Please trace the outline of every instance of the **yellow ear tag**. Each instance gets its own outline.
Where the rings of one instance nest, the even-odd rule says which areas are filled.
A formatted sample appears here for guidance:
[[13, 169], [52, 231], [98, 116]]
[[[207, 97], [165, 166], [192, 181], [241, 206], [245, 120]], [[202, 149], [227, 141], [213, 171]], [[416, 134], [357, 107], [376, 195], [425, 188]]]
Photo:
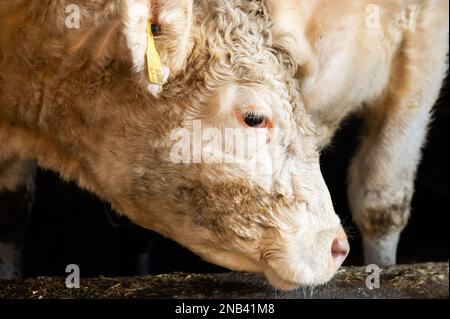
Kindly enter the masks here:
[[151, 83], [162, 85], [163, 83], [162, 66], [160, 57], [157, 51], [152, 31], [151, 30], [151, 23], [149, 20], [147, 28], [147, 36], [148, 40], [147, 49], [147, 64], [149, 79]]

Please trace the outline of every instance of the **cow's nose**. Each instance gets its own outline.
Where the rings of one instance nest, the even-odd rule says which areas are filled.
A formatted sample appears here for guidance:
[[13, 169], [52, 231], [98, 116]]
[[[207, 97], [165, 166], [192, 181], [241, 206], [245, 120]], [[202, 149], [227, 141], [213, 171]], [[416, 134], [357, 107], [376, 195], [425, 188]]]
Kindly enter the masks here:
[[350, 246], [348, 242], [347, 238], [344, 232], [342, 231], [334, 240], [332, 243], [331, 250], [332, 257], [334, 265], [335, 265], [336, 269], [340, 267], [341, 266], [348, 255], [350, 250]]

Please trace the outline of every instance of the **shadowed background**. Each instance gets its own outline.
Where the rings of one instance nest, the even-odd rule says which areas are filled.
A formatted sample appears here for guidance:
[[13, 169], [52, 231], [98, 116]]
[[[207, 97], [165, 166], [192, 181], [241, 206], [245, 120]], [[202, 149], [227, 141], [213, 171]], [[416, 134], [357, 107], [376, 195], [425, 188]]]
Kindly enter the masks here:
[[[79, 264], [83, 277], [108, 276], [124, 276], [169, 273], [175, 271], [192, 272], [197, 273], [223, 271], [223, 269], [203, 262], [196, 256], [175, 243], [156, 234], [133, 225], [109, 212], [109, 206], [87, 192], [79, 189], [73, 184], [62, 182], [53, 172], [39, 171], [37, 177], [37, 188], [31, 221], [26, 234], [24, 267], [25, 275], [31, 277], [44, 275], [57, 276], [65, 276], [65, 267], [69, 264]], [[448, 80], [436, 109], [435, 117], [424, 153], [416, 184], [416, 191], [412, 206], [412, 214], [409, 224], [403, 234], [399, 248], [399, 263], [435, 261], [448, 261], [449, 163], [449, 131]], [[346, 194], [346, 178], [348, 165], [357, 145], [361, 121], [357, 118], [351, 118], [338, 133], [333, 146], [324, 153], [322, 159], [323, 174], [331, 192], [336, 211], [341, 217], [349, 236], [352, 249], [345, 265], [357, 265], [362, 263], [362, 251], [358, 232], [351, 220]]]

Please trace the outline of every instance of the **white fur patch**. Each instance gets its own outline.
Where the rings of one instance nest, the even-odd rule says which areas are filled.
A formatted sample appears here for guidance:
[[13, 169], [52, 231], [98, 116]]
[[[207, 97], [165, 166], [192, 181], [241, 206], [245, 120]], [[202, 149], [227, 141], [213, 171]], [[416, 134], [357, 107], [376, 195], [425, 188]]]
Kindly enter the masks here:
[[132, 54], [133, 66], [134, 71], [139, 72], [144, 70], [146, 63], [145, 59], [147, 46], [147, 25], [150, 15], [150, 1], [146, 0], [128, 0], [124, 2], [126, 7], [125, 12], [124, 30], [127, 40], [127, 44]]

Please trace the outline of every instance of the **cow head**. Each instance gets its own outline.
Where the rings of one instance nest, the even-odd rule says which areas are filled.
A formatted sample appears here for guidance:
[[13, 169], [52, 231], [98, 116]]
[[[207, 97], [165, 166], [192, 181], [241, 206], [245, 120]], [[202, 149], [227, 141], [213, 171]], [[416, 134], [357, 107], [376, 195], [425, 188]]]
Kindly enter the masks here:
[[297, 67], [288, 53], [274, 47], [271, 22], [261, 1], [231, 0], [192, 1], [162, 0], [159, 11], [162, 27], [156, 41], [163, 58], [174, 72], [157, 99], [131, 81], [117, 79], [115, 88], [102, 96], [117, 105], [109, 108], [114, 125], [104, 137], [104, 142], [97, 149], [95, 172], [98, 187], [93, 187], [119, 211], [137, 223], [175, 240], [209, 261], [234, 270], [264, 273], [276, 288], [287, 289], [324, 283], [334, 275], [348, 253], [348, 244], [320, 170], [318, 144], [313, 123], [304, 110], [294, 75]]

